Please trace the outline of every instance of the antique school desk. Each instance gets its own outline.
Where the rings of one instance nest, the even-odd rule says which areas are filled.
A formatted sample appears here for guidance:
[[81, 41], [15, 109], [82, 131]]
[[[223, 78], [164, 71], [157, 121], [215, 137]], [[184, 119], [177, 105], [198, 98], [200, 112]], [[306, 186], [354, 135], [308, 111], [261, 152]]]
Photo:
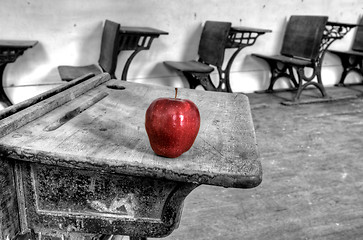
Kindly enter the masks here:
[[187, 89], [179, 89], [178, 97], [192, 100], [199, 108], [201, 116], [201, 127], [195, 143], [190, 150], [178, 158], [170, 159], [157, 156], [151, 150], [144, 127], [145, 112], [150, 103], [158, 97], [174, 97], [174, 88], [111, 80], [109, 74], [105, 73], [90, 78], [78, 79], [72, 81], [22, 103], [16, 104], [0, 112], [0, 190], [0, 239], [29, 239], [32, 231], [36, 239], [104, 239], [109, 235], [127, 235], [134, 239], [145, 239], [149, 237], [163, 237], [171, 233], [179, 224], [184, 200], [191, 191], [202, 184], [236, 188], [254, 188], [262, 182], [262, 173], [248, 99], [244, 94], [221, 93]]
[[[329, 97], [322, 82], [318, 80], [318, 82], [312, 81], [317, 77], [318, 77], [323, 63], [324, 57], [330, 45], [335, 41], [341, 39], [353, 28], [357, 26], [357, 24], [344, 23], [328, 21], [325, 26], [322, 39], [319, 46], [318, 56], [315, 60], [314, 65], [315, 70], [311, 73], [306, 74], [303, 70], [301, 80], [306, 81], [299, 90], [299, 83], [295, 78], [294, 74], [287, 74], [288, 68], [275, 69], [274, 78], [276, 79], [280, 77], [286, 76], [290, 77], [294, 87], [287, 91], [297, 91], [292, 101], [283, 101], [282, 104], [287, 105], [294, 105], [299, 104], [302, 102], [299, 98], [303, 90], [312, 85], [318, 88], [321, 93], [323, 98], [329, 99], [332, 97]], [[286, 89], [273, 89], [274, 83], [277, 81], [270, 81], [269, 87], [265, 90], [254, 91], [257, 93], [270, 93], [282, 91], [286, 91]], [[307, 99], [309, 100], [303, 101], [306, 103], [314, 102], [315, 100]]]
[[232, 65], [236, 57], [240, 51], [246, 47], [254, 45], [258, 37], [264, 34], [272, 31], [268, 29], [263, 29], [255, 28], [240, 26], [232, 26], [230, 30], [227, 42], [225, 48], [228, 49], [234, 49], [233, 54], [229, 58], [225, 67], [223, 71], [221, 68], [220, 76], [221, 76], [219, 84], [217, 88], [212, 90], [227, 92], [233, 92], [230, 84], [230, 73]]
[[159, 37], [161, 35], [166, 35], [169, 33], [158, 29], [147, 27], [133, 27], [121, 26], [120, 31], [120, 36], [119, 51], [129, 50], [133, 51], [126, 61], [125, 65], [122, 72], [121, 80], [127, 80], [128, 70], [132, 61], [137, 54], [141, 51], [150, 49], [152, 43], [154, 39]]
[[5, 107], [12, 105], [12, 104], [5, 92], [3, 86], [3, 77], [4, 71], [8, 63], [10, 63], [15, 62], [18, 57], [24, 53], [24, 51], [35, 46], [37, 43], [37, 41], [15, 40], [0, 40], [0, 102], [5, 105]]

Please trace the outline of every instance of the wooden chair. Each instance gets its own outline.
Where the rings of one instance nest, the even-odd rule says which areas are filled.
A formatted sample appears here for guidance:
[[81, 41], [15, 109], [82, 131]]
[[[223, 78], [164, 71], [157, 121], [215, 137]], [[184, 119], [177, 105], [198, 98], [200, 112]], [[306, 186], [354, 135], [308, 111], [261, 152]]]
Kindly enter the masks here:
[[[301, 16], [293, 15], [288, 21], [284, 36], [280, 55], [269, 56], [258, 54], [251, 54], [266, 61], [269, 65], [271, 73], [270, 83], [268, 88], [265, 92], [274, 92], [273, 87], [276, 81], [281, 77], [287, 77], [292, 83], [297, 91], [293, 101], [299, 101], [301, 93], [306, 87], [312, 85], [318, 88], [323, 96], [324, 98], [326, 95], [325, 89], [322, 83], [321, 76], [322, 57], [321, 45], [323, 38], [324, 31], [328, 18], [327, 16]], [[305, 70], [307, 67], [313, 70], [312, 74], [306, 77]], [[298, 78], [298, 82], [294, 75], [294, 70], [295, 70]], [[313, 82], [314, 78], [317, 77], [317, 82]]]
[[109, 20], [106, 20], [104, 26], [101, 43], [101, 49], [98, 64], [93, 64], [85, 66], [58, 66], [58, 70], [61, 78], [64, 81], [69, 81], [89, 73], [92, 73], [96, 75], [101, 73], [106, 72], [110, 74], [112, 78], [116, 78], [115, 73], [117, 63], [118, 49], [120, 38], [120, 24], [113, 22]]
[[363, 17], [361, 17], [354, 39], [353, 44], [351, 50], [346, 51], [330, 50], [328, 50], [332, 53], [336, 54], [340, 59], [342, 64], [343, 70], [340, 80], [337, 86], [342, 86], [346, 85], [344, 82], [348, 73], [353, 72], [360, 74], [362, 78], [363, 76], [363, 70], [362, 66], [363, 56]]
[[189, 83], [190, 88], [193, 89], [200, 85], [206, 90], [213, 91], [217, 91], [221, 86], [215, 87], [209, 74], [214, 71], [214, 68], [217, 68], [220, 78], [223, 76], [222, 67], [224, 59], [225, 49], [229, 33], [232, 24], [228, 22], [206, 21], [202, 31], [201, 37], [200, 39], [198, 53], [199, 57], [198, 61], [195, 60], [178, 62], [170, 61], [165, 61], [164, 64], [171, 68], [181, 72], [185, 76]]

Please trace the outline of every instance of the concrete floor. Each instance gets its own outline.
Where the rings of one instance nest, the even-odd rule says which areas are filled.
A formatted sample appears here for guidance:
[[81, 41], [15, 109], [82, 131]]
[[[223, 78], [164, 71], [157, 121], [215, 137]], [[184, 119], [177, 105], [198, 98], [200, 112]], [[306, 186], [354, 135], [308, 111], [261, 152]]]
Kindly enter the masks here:
[[[203, 239], [245, 240], [256, 239], [260, 240], [289, 239], [363, 239], [363, 97], [363, 85], [349, 88], [328, 88], [328, 94], [339, 101], [288, 106], [281, 105], [280, 101], [292, 98], [292, 92], [283, 92], [275, 94], [249, 94], [264, 175], [262, 184], [255, 189], [228, 189], [203, 185], [194, 190], [186, 199], [180, 225], [180, 227], [164, 240], [199, 240]], [[316, 98], [318, 92], [314, 90], [306, 90], [302, 98]], [[350, 96], [359, 96], [353, 100]]]

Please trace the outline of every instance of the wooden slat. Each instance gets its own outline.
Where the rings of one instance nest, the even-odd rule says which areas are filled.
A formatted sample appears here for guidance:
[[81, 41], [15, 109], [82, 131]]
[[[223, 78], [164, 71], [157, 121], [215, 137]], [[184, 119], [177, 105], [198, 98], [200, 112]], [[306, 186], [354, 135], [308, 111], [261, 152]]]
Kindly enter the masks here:
[[[211, 92], [186, 89], [179, 89], [178, 96], [184, 99], [190, 99], [198, 106], [201, 117], [201, 126], [197, 137], [191, 149], [176, 159], [163, 158], [156, 155], [151, 149], [145, 129], [145, 112], [152, 101], [160, 97], [174, 97], [175, 92], [174, 88], [112, 80], [95, 88], [53, 111], [0, 139], [0, 147], [2, 152], [8, 156], [17, 159], [21, 156], [23, 161], [35, 161], [40, 163], [71, 167], [77, 167], [96, 171], [110, 169], [115, 173], [205, 184], [220, 185], [227, 187], [253, 188], [261, 182], [261, 166], [258, 160], [258, 153], [254, 135], [254, 130], [247, 97], [242, 94], [232, 94]], [[106, 91], [109, 95], [69, 121], [60, 128], [53, 131], [44, 131], [45, 127], [61, 118], [68, 112], [73, 110], [96, 95]], [[114, 84], [121, 85], [115, 90]]]
[[77, 84], [77, 88], [72, 87], [58, 93], [57, 94], [37, 103], [27, 108], [17, 112], [6, 118], [1, 120], [0, 125], [0, 137], [4, 136], [18, 128], [32, 121], [56, 108], [62, 105], [83, 94], [97, 86], [111, 79], [109, 73], [103, 73], [92, 78], [87, 81]]
[[47, 126], [44, 130], [47, 131], [52, 131], [58, 128], [82, 112], [96, 103], [101, 100], [108, 95], [108, 93], [102, 92], [93, 97], [89, 100], [84, 102], [79, 106], [66, 113], [61, 117], [54, 122]]
[[54, 95], [80, 83], [94, 76], [94, 74], [90, 73], [92, 74], [87, 74], [76, 79], [63, 85], [57, 87], [47, 91], [43, 93], [26, 100], [8, 107], [0, 111], [0, 119], [2, 119], [11, 115], [19, 111], [37, 103]]

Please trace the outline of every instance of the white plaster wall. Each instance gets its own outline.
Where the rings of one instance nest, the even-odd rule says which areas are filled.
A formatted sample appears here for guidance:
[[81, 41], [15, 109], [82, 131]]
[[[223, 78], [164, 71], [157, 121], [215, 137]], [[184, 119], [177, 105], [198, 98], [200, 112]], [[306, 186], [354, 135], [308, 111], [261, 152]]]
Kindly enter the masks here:
[[[13, 102], [19, 102], [61, 82], [56, 67], [61, 64], [78, 65], [96, 63], [98, 59], [103, 20], [109, 19], [120, 23], [125, 26], [147, 26], [161, 29], [169, 32], [168, 36], [162, 36], [154, 41], [150, 50], [139, 53], [134, 60], [129, 70], [128, 80], [156, 84], [163, 84], [181, 87], [188, 85], [181, 76], [168, 69], [161, 62], [165, 60], [186, 60], [195, 59], [202, 25], [207, 20], [231, 21], [233, 25], [272, 29], [272, 33], [268, 33], [259, 37], [256, 44], [241, 51], [232, 66], [231, 81], [233, 90], [237, 92], [249, 92], [267, 87], [269, 72], [267, 64], [250, 56], [250, 53], [279, 54], [285, 23], [289, 16], [295, 14], [318, 15], [328, 15], [330, 21], [356, 23], [363, 8], [363, 2], [358, 0], [213, 0], [63, 0], [1, 0], [0, 19], [1, 39], [15, 39], [38, 40], [39, 44], [32, 49], [27, 50], [17, 61], [6, 68], [3, 82]], [[328, 53], [325, 58], [322, 72], [324, 84], [330, 85], [338, 81], [341, 70], [339, 59]], [[331, 49], [349, 49], [354, 32], [353, 30], [343, 39], [332, 44]], [[117, 78], [120, 78], [123, 66], [130, 53], [126, 52], [120, 54], [117, 71]], [[42, 87], [20, 88], [10, 86], [24, 86], [42, 84]], [[233, 50], [227, 50], [226, 59], [230, 56]], [[280, 86], [285, 85], [282, 80]]]

